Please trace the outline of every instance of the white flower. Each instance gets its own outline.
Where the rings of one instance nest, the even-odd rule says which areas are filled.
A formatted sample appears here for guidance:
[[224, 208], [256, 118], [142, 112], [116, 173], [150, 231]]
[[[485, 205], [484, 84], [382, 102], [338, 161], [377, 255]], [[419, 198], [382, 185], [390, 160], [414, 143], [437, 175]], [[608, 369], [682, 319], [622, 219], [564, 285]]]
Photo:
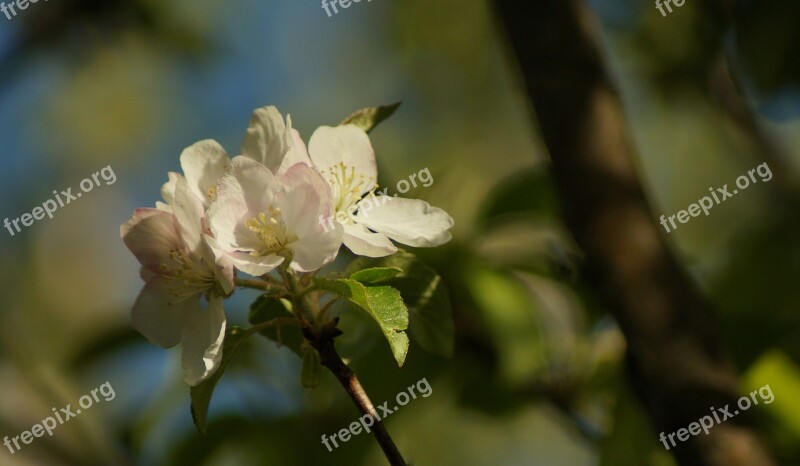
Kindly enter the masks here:
[[[152, 342], [166, 348], [182, 343], [182, 364], [186, 382], [194, 387], [215, 372], [220, 363], [226, 323], [223, 307], [223, 298], [234, 290], [232, 265], [223, 261], [218, 265], [213, 252], [207, 242], [209, 238], [204, 232], [203, 205], [183, 177], [179, 175], [174, 177], [174, 189], [168, 191], [169, 203], [166, 210], [149, 208], [137, 209], [131, 220], [121, 226], [121, 236], [126, 245], [142, 264], [142, 276], [146, 282], [135, 303], [132, 312], [133, 326]], [[205, 297], [209, 303], [206, 309], [201, 308], [200, 297]]]
[[295, 270], [305, 272], [316, 270], [334, 259], [341, 244], [341, 227], [327, 232], [317, 220], [320, 215], [328, 216], [331, 212], [330, 191], [317, 172], [307, 164], [299, 163], [287, 168], [281, 176], [274, 175], [267, 167], [247, 157], [239, 156], [231, 161], [229, 168], [219, 181], [216, 198], [209, 210], [209, 225], [221, 252], [229, 257], [238, 269], [255, 276], [266, 274], [287, 260], [291, 260], [290, 266]]
[[[330, 186], [334, 204], [334, 218], [344, 226], [343, 242], [355, 254], [373, 257], [382, 257], [398, 251], [389, 239], [414, 247], [433, 247], [446, 243], [452, 236], [448, 230], [453, 226], [453, 219], [444, 211], [421, 200], [400, 198], [374, 194], [377, 184], [377, 173], [374, 150], [366, 133], [355, 125], [345, 125], [336, 127], [323, 126], [317, 129], [310, 139], [308, 149], [311, 161]], [[330, 217], [326, 225], [334, 223]]]
[[289, 168], [298, 163], [311, 164], [305, 144], [297, 131], [291, 128], [291, 117], [287, 114], [286, 123], [277, 108], [273, 106], [258, 108], [253, 113], [243, 142], [241, 155], [252, 159], [262, 164], [273, 173], [279, 176], [283, 175]]
[[[208, 139], [198, 142], [188, 147], [181, 153], [180, 162], [189, 191], [201, 201], [202, 207], [206, 210], [215, 197], [217, 182], [224, 172], [229, 162], [229, 158], [225, 150], [217, 141]], [[162, 186], [161, 191], [162, 196], [167, 204], [158, 203], [158, 208], [168, 210], [167, 206], [172, 204], [177, 180], [181, 175], [171, 171], [168, 175], [169, 181]]]

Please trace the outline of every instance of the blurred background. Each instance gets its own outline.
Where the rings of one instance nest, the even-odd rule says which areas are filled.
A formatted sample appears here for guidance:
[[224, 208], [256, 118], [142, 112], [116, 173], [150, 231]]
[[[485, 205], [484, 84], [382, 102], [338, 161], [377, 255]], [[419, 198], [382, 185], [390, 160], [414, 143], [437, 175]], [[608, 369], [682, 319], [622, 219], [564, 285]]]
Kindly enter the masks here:
[[[398, 369], [378, 328], [358, 315], [343, 315], [345, 334], [338, 342], [374, 402], [380, 404], [425, 377], [433, 395], [415, 400], [387, 419], [387, 427], [407, 460], [415, 465], [674, 465], [625, 378], [625, 340], [610, 313], [589, 292], [579, 273], [582, 255], [561, 220], [547, 155], [490, 3], [480, 0], [378, 0], [356, 3], [329, 18], [318, 2], [254, 1], [63, 0], [32, 4], [11, 20], [0, 17], [0, 217], [13, 219], [110, 164], [118, 181], [103, 185], [13, 236], [1, 232], [3, 291], [0, 304], [0, 436], [14, 436], [108, 380], [117, 394], [14, 454], [0, 448], [2, 465], [377, 465], [385, 462], [372, 436], [359, 435], [330, 453], [319, 441], [359, 417], [343, 390], [328, 373], [317, 390], [304, 390], [299, 381], [300, 359], [264, 339], [252, 338], [225, 375], [212, 401], [208, 436], [201, 437], [191, 422], [188, 387], [182, 382], [179, 349], [162, 350], [131, 329], [128, 313], [141, 286], [137, 263], [121, 242], [118, 229], [136, 207], [155, 205], [168, 170], [178, 170], [180, 150], [196, 141], [213, 137], [236, 156], [252, 109], [276, 104], [306, 139], [319, 124], [336, 124], [357, 108], [402, 101], [400, 110], [371, 134], [378, 160], [381, 185], [393, 190], [397, 182], [428, 167], [435, 181], [410, 193], [448, 211], [455, 218], [454, 240], [443, 248], [415, 251], [445, 279], [454, 311], [457, 344], [452, 360], [429, 354], [412, 343], [405, 366]], [[723, 341], [741, 373], [743, 391], [770, 384], [776, 401], [753, 409], [762, 433], [783, 464], [800, 464], [800, 313], [797, 305], [800, 258], [798, 203], [800, 115], [798, 6], [789, 0], [746, 3], [732, 27], [701, 2], [688, 2], [665, 19], [648, 1], [592, 0], [588, 9], [599, 32], [607, 67], [620, 90], [654, 217], [672, 214], [766, 160], [776, 178], [756, 185], [668, 235], [673, 251], [712, 303]], [[225, 305], [231, 323], [246, 326], [247, 307], [255, 295], [240, 291]], [[722, 51], [729, 59], [731, 76], [711, 73]], [[731, 102], [732, 88], [753, 112]]]

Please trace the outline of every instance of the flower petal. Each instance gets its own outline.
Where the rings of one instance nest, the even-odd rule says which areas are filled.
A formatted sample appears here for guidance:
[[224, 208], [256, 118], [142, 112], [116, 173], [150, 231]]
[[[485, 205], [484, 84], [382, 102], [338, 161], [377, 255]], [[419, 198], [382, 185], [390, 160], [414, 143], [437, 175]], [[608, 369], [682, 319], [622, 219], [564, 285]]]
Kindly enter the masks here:
[[124, 243], [144, 267], [157, 274], [161, 271], [161, 263], [171, 264], [170, 251], [176, 248], [183, 249], [184, 243], [179, 233], [174, 215], [168, 212], [152, 208], [135, 209], [132, 219], [121, 226], [120, 231]]
[[219, 366], [222, 356], [222, 350], [226, 327], [226, 320], [223, 308], [223, 298], [213, 295], [212, 294], [208, 308], [204, 310], [196, 309], [189, 313], [182, 335], [182, 363], [185, 381], [191, 386], [195, 386], [213, 374]]
[[306, 146], [298, 132], [292, 128], [291, 117], [287, 114], [286, 132], [285, 137], [288, 149], [281, 162], [280, 166], [275, 175], [282, 176], [291, 167], [296, 164], [301, 163], [311, 166], [313, 165], [309, 156]]
[[227, 253], [234, 266], [241, 271], [254, 276], [259, 276], [270, 272], [284, 262], [284, 257], [273, 254], [262, 256], [254, 256], [248, 253], [235, 251]]
[[292, 262], [290, 266], [295, 270], [302, 272], [309, 272], [314, 271], [331, 262], [335, 259], [342, 243], [343, 229], [337, 222], [334, 222], [334, 228], [327, 232], [323, 230], [312, 235], [308, 235], [290, 244], [290, 247], [293, 252]]
[[396, 198], [388, 196], [375, 196], [361, 202], [358, 211], [354, 217], [355, 221], [375, 231], [386, 234], [389, 238], [404, 244], [417, 247], [429, 247], [438, 246], [449, 241], [453, 237], [448, 230], [453, 226], [453, 219], [444, 211], [424, 201], [415, 199]]
[[[178, 179], [184, 177], [180, 174], [175, 172], [168, 172], [168, 181], [162, 185], [160, 192], [162, 197], [167, 204], [172, 204], [174, 199], [174, 195], [176, 184]], [[157, 201], [157, 206], [159, 204]]]
[[215, 280], [220, 284], [223, 290], [227, 294], [233, 293], [235, 287], [234, 282], [235, 278], [234, 265], [232, 260], [223, 250], [214, 237], [207, 234], [203, 236], [207, 246], [207, 254], [205, 257], [208, 264], [215, 264], [214, 269]]
[[370, 191], [376, 186], [377, 178], [377, 170], [374, 151], [367, 135], [363, 130], [354, 125], [344, 125], [336, 127], [323, 126], [318, 128], [313, 134], [309, 142], [309, 151], [311, 159], [316, 167], [326, 180], [331, 182], [331, 177], [337, 175], [342, 169], [346, 170], [345, 176], [354, 176], [354, 181], [342, 187], [346, 189], [355, 189], [355, 195], [360, 196]]
[[345, 224], [343, 240], [344, 244], [356, 255], [371, 257], [382, 257], [390, 255], [398, 250], [385, 234], [372, 232], [362, 225], [358, 224]]
[[181, 236], [189, 252], [197, 259], [201, 258], [204, 252], [200, 250], [203, 246], [203, 222], [204, 210], [201, 202], [196, 195], [190, 192], [186, 179], [181, 178], [176, 181], [172, 211], [180, 229]]
[[287, 127], [282, 116], [276, 107], [268, 106], [254, 110], [242, 146], [242, 155], [260, 163], [273, 172], [277, 170], [290, 148], [286, 137]]
[[315, 233], [319, 234], [323, 232], [320, 219], [329, 217], [332, 210], [332, 201], [329, 187], [315, 169], [302, 163], [291, 166], [281, 178], [284, 188], [276, 197], [276, 202], [283, 212], [282, 218], [288, 229], [300, 237]]
[[195, 297], [176, 302], [168, 290], [168, 286], [161, 277], [156, 276], [150, 279], [140, 293], [132, 309], [132, 324], [134, 328], [151, 342], [166, 348], [172, 347], [180, 343], [183, 328], [189, 314], [195, 307], [199, 307], [199, 297]]
[[197, 142], [183, 151], [180, 157], [180, 161], [189, 189], [201, 200], [203, 207], [208, 207], [215, 194], [216, 185], [218, 180], [223, 174], [229, 161], [227, 153], [218, 142], [209, 139]]
[[268, 206], [273, 204], [275, 193], [280, 187], [279, 181], [266, 167], [251, 159], [237, 155], [231, 162], [228, 171], [219, 179], [217, 198], [209, 209], [208, 216], [209, 226], [220, 247], [227, 252], [239, 249], [255, 249], [259, 246], [254, 235], [245, 225], [246, 218], [255, 216]]

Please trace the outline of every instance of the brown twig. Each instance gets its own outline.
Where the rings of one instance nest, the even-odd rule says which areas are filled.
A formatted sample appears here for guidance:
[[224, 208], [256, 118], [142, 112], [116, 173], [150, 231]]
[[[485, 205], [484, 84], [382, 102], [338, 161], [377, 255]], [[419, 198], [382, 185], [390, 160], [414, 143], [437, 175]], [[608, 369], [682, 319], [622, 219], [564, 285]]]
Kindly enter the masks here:
[[343, 361], [335, 348], [334, 339], [343, 332], [337, 328], [338, 318], [335, 318], [316, 332], [311, 325], [303, 325], [303, 333], [305, 337], [320, 356], [321, 364], [330, 370], [336, 377], [362, 414], [371, 416], [374, 422], [372, 432], [383, 451], [391, 466], [407, 466], [401, 454], [386, 429], [373, 405], [357, 377]]

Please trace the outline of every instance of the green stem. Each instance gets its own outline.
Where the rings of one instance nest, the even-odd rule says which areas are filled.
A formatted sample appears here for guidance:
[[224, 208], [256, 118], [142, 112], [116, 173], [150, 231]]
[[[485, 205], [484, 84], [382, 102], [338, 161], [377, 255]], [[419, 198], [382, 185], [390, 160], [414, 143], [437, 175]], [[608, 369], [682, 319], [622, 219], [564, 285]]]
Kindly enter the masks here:
[[288, 294], [288, 291], [285, 286], [271, 283], [267, 281], [255, 279], [250, 279], [236, 278], [234, 282], [236, 286], [260, 290], [278, 296], [284, 296]]
[[244, 334], [246, 338], [265, 329], [286, 325], [290, 325], [299, 326], [299, 325], [296, 319], [292, 317], [279, 317], [252, 326], [246, 329]]

